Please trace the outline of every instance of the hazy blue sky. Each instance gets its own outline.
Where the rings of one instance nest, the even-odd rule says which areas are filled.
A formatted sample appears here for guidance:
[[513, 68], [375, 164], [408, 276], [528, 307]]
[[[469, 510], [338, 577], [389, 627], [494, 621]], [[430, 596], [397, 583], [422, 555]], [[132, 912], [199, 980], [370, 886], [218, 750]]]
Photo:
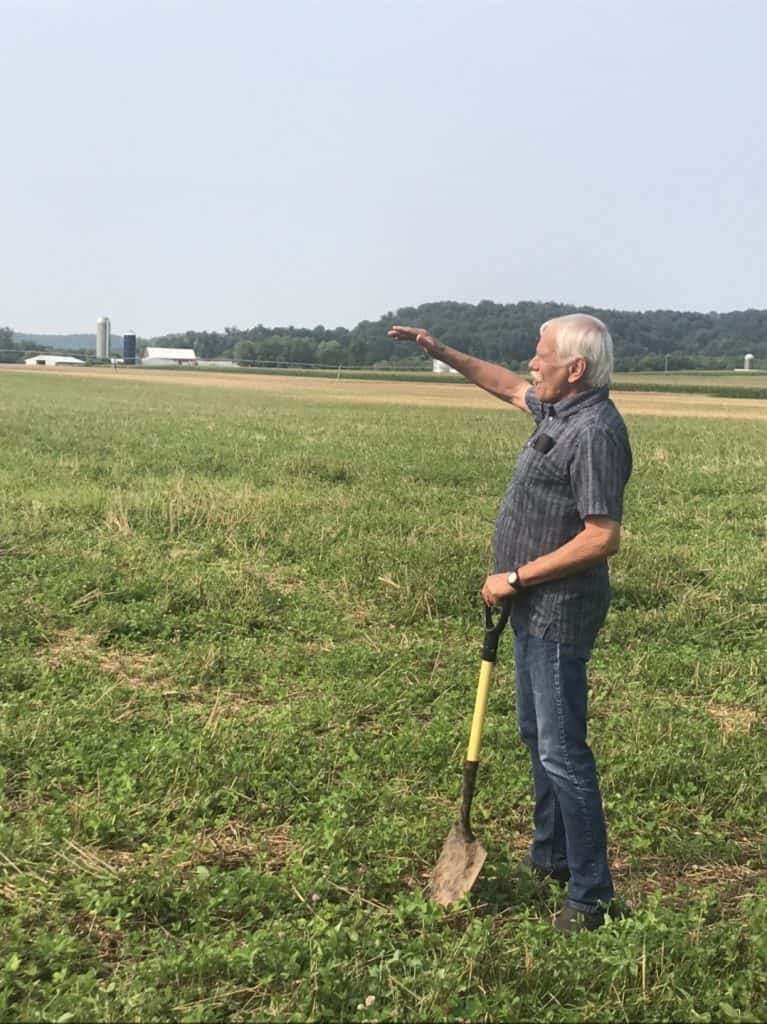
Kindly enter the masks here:
[[349, 326], [399, 306], [446, 298], [464, 301], [553, 300], [606, 307], [722, 310], [767, 306], [767, 129], [765, 75], [767, 4], [762, 0], [549, 0], [545, 3], [435, 0], [283, 0], [282, 4], [241, 0], [0, 0], [0, 75], [2, 196], [0, 323], [33, 332], [92, 332], [98, 315], [110, 315], [115, 333], [133, 329], [145, 336], [177, 330], [270, 324]]

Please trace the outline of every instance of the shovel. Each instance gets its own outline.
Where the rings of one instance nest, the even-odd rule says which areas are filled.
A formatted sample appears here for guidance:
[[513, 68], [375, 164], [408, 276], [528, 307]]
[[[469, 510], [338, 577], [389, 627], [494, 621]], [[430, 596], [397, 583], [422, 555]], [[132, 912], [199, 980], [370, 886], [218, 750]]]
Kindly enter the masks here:
[[493, 608], [484, 607], [485, 627], [482, 660], [467, 753], [463, 773], [460, 818], [451, 828], [429, 881], [428, 894], [433, 901], [443, 905], [448, 905], [458, 900], [470, 891], [479, 874], [486, 857], [486, 851], [471, 829], [470, 814], [478, 770], [480, 744], [487, 703], [489, 687], [496, 658], [499, 639], [509, 617], [510, 601], [506, 599], [500, 608], [497, 621], [493, 623]]

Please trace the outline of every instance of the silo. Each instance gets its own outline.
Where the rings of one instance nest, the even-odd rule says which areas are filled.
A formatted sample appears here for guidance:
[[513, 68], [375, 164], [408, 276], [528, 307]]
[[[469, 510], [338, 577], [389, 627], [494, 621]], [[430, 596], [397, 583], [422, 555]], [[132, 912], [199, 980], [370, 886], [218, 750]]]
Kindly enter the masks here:
[[746, 354], [744, 360], [744, 371], [752, 371], [753, 369], [754, 358], [753, 354]]
[[96, 359], [108, 359], [110, 354], [111, 329], [109, 317], [101, 317], [97, 320], [96, 343]]
[[136, 335], [132, 331], [123, 335], [123, 360], [125, 365], [135, 365], [136, 361]]

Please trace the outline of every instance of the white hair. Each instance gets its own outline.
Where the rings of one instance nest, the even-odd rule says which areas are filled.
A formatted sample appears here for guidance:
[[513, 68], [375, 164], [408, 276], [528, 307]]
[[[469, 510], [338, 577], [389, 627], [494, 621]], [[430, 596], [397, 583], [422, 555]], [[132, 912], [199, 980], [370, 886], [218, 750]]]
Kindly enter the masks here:
[[583, 381], [591, 387], [603, 387], [609, 384], [613, 370], [613, 342], [608, 329], [604, 323], [595, 317], [585, 314], [577, 313], [551, 319], [543, 324], [540, 329], [541, 336], [548, 326], [556, 326], [556, 349], [559, 357], [565, 364], [580, 356], [586, 361], [586, 370]]

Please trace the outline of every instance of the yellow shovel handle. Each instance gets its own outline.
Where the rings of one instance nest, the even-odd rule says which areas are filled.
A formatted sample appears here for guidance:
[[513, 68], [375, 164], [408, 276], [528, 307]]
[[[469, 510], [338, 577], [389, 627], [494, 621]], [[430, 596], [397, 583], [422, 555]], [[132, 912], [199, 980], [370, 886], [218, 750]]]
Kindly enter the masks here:
[[482, 660], [476, 696], [470, 736], [467, 752], [466, 760], [475, 762], [479, 760], [479, 755], [482, 731], [486, 712], [490, 682], [493, 672], [494, 662]]

